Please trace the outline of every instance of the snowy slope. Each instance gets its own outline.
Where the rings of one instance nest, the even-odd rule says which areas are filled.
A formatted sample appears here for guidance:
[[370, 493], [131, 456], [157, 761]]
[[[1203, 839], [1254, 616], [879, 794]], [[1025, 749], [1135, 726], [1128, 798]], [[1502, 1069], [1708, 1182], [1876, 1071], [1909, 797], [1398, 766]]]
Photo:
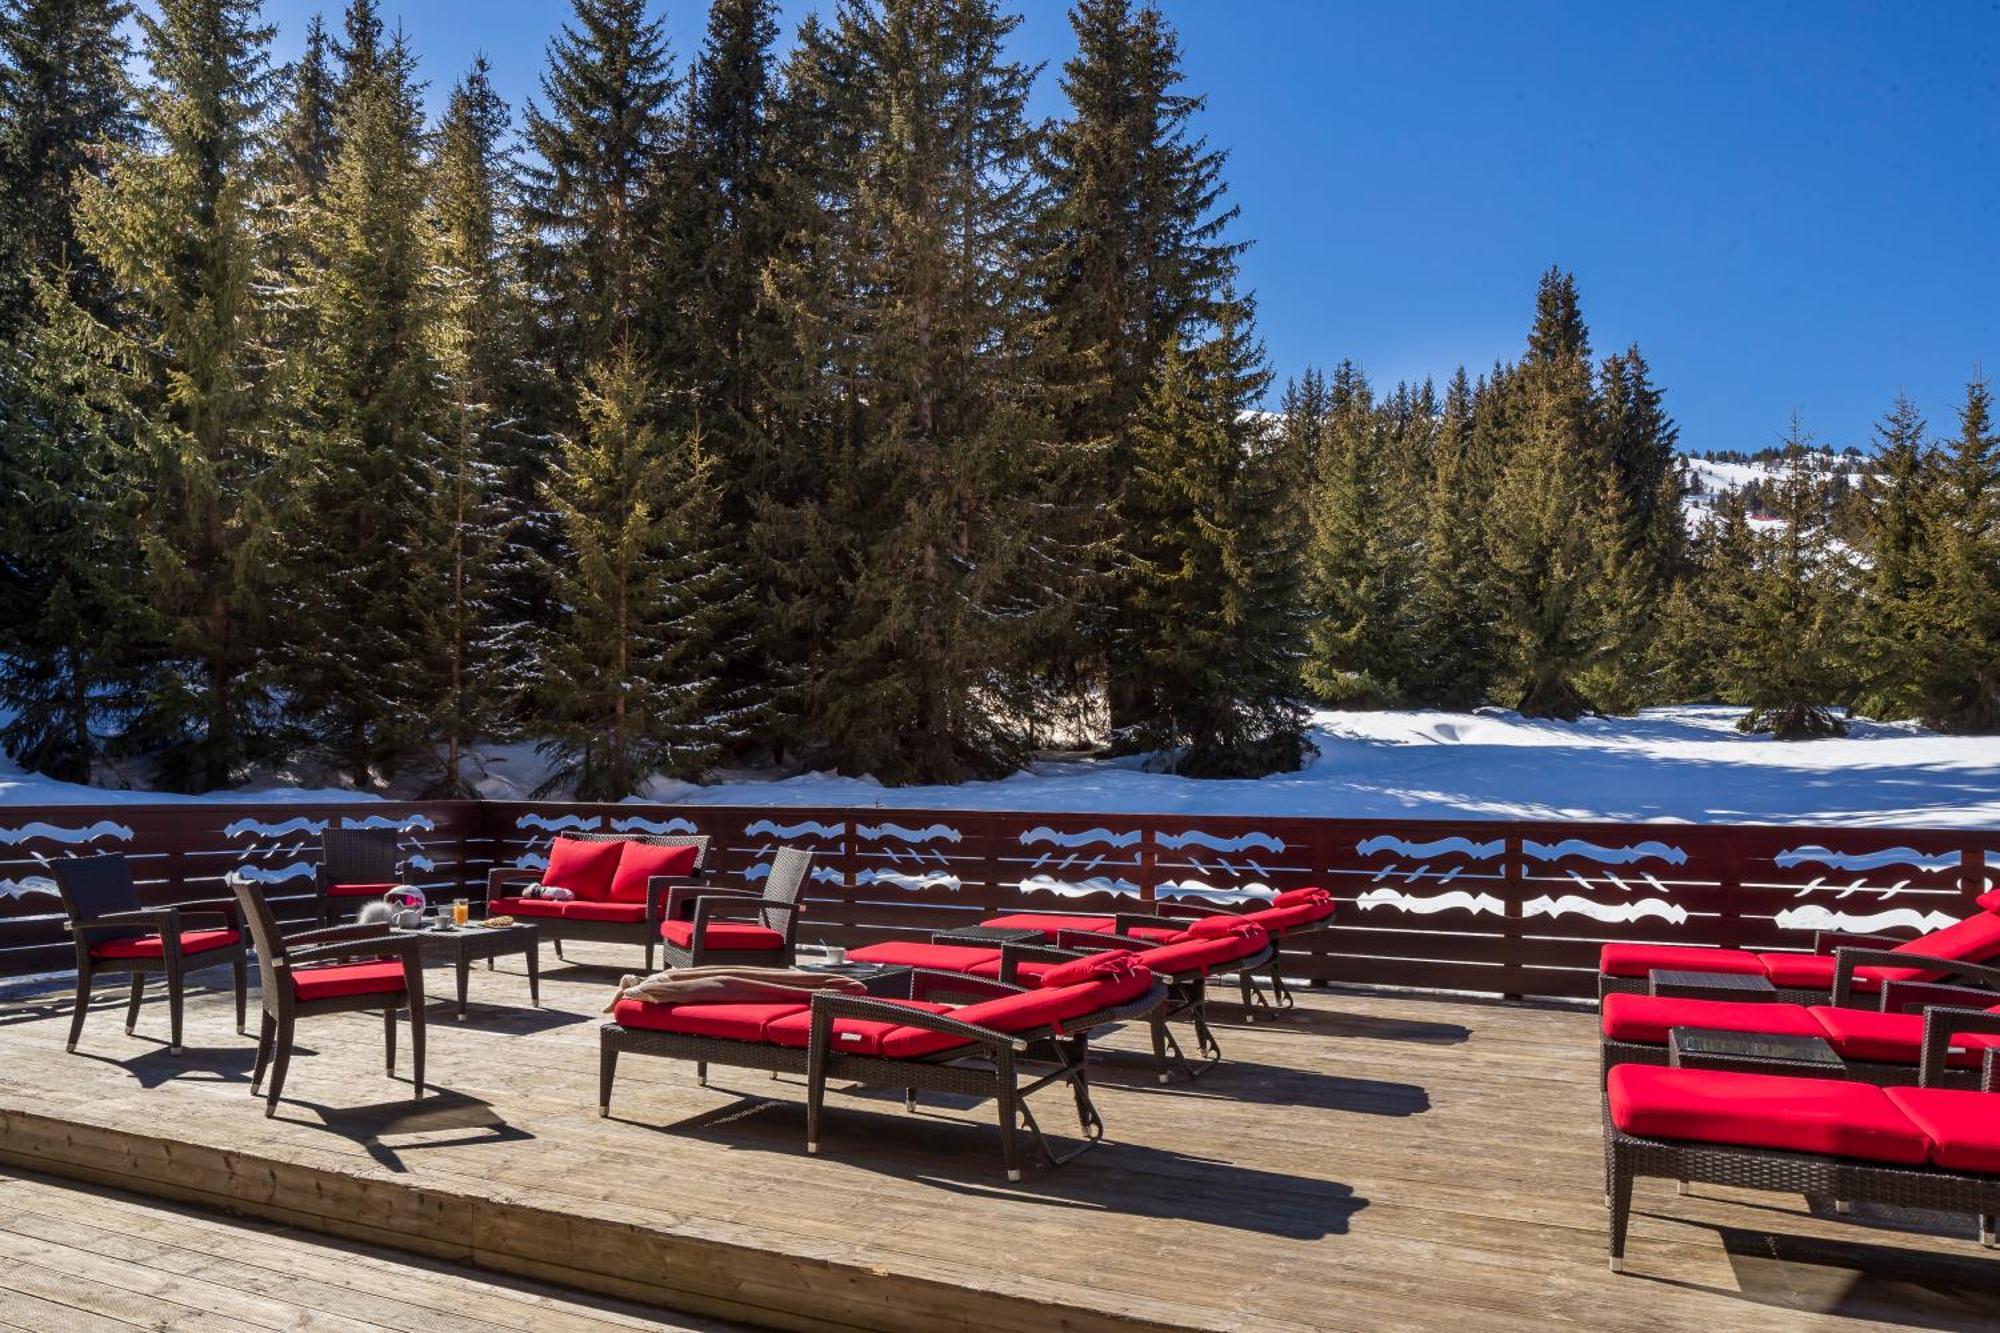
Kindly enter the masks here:
[[[1205, 781], [1146, 772], [1138, 760], [1048, 762], [1002, 781], [890, 789], [871, 780], [814, 774], [775, 781], [746, 775], [705, 787], [655, 779], [639, 798], [676, 803], [1353, 817], [1541, 819], [2000, 827], [2000, 740], [1937, 736], [1914, 726], [1858, 723], [1849, 739], [1782, 743], [1735, 732], [1736, 708], [1692, 706], [1648, 710], [1636, 718], [1588, 719], [1575, 724], [1530, 721], [1510, 712], [1320, 712], [1313, 721], [1317, 755], [1303, 771], [1255, 780]], [[0, 766], [0, 804], [92, 803], [202, 799], [74, 787]], [[529, 746], [508, 746], [485, 752], [481, 793], [495, 799], [526, 797], [542, 779], [541, 765]], [[359, 799], [353, 793], [280, 788], [215, 794], [213, 800], [301, 801]]]

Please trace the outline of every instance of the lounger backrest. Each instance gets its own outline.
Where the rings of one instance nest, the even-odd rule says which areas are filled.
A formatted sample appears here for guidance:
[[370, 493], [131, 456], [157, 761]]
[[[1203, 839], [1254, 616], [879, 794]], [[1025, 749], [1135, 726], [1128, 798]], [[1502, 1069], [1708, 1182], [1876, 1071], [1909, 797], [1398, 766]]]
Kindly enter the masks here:
[[397, 832], [389, 829], [329, 829], [322, 833], [321, 883], [327, 886], [355, 884], [392, 884], [399, 881], [401, 872]]
[[[1082, 984], [1026, 991], [953, 1009], [950, 1017], [1001, 1032], [1022, 1033], [1063, 1023], [1130, 1002], [1144, 995], [1154, 985], [1151, 971], [1144, 965], [1134, 965]], [[906, 1026], [887, 1034], [881, 1042], [882, 1053], [889, 1058], [915, 1058], [967, 1044], [958, 1037]]]
[[1259, 925], [1239, 918], [1235, 920], [1236, 930], [1219, 936], [1191, 938], [1148, 951], [1141, 956], [1145, 964], [1158, 974], [1179, 974], [1206, 970], [1261, 953], [1268, 946], [1269, 936]]
[[[142, 906], [132, 880], [128, 862], [122, 854], [114, 853], [87, 857], [64, 857], [49, 863], [67, 914], [80, 930], [90, 921], [109, 913], [134, 910]], [[91, 945], [148, 934], [147, 929], [125, 926], [91, 927], [87, 939]]]
[[1895, 947], [1892, 952], [1906, 952], [1965, 962], [1982, 962], [2000, 956], [2000, 913], [1981, 911], [1951, 925]]

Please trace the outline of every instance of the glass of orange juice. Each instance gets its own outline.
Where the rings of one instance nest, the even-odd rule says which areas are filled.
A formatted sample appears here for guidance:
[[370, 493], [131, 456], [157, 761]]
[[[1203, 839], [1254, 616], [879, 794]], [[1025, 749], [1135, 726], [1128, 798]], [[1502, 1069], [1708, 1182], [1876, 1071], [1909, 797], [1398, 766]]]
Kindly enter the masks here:
[[452, 919], [455, 926], [463, 927], [468, 923], [469, 915], [469, 900], [463, 897], [452, 900]]

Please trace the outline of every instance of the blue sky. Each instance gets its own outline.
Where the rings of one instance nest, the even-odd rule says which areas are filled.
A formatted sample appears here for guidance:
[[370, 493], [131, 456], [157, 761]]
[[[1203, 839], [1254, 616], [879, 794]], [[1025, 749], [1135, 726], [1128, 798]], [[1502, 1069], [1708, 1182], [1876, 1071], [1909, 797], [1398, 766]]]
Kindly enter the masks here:
[[[1965, 380], [1979, 365], [2000, 376], [2000, 1], [1976, 0], [1902, 4], [1780, 3], [1355, 5], [1308, 0], [1162, 0], [1183, 36], [1190, 87], [1209, 97], [1201, 128], [1232, 155], [1229, 176], [1264, 336], [1280, 377], [1352, 356], [1381, 384], [1516, 355], [1539, 273], [1552, 262], [1576, 271], [1599, 352], [1637, 340], [1655, 367], [1688, 449], [1761, 447], [1779, 437], [1795, 409], [1822, 441], [1860, 444], [1899, 390], [1910, 392], [1943, 434]], [[477, 51], [492, 60], [499, 89], [517, 106], [532, 91], [547, 40], [567, 5], [513, 0], [384, 0], [384, 15], [410, 33], [437, 101]], [[1045, 62], [1036, 111], [1058, 115], [1057, 69], [1072, 48], [1062, 3], [1021, 0], [1020, 59]], [[267, 0], [281, 60], [296, 54], [307, 15], [339, 6]], [[706, 6], [687, 0], [659, 5], [682, 59], [698, 45]], [[786, 0], [786, 32], [813, 3]]]

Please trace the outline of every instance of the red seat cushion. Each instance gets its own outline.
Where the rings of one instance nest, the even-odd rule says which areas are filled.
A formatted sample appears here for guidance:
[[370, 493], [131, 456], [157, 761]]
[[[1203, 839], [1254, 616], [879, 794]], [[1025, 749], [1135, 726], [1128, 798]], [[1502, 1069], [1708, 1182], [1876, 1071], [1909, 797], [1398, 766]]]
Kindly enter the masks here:
[[506, 915], [549, 918], [561, 916], [564, 903], [545, 899], [532, 899], [516, 897], [489, 898], [486, 905], [488, 915]]
[[374, 994], [402, 996], [406, 988], [404, 970], [401, 961], [369, 961], [356, 963], [309, 966], [294, 969], [291, 974], [296, 998], [302, 1002]]
[[753, 1042], [764, 1041], [767, 1026], [777, 1020], [806, 1012], [805, 1004], [786, 1002], [690, 1004], [661, 1004], [621, 998], [613, 1007], [611, 1021], [624, 1027]]
[[[1152, 975], [1145, 966], [1129, 966], [1124, 972], [1081, 984], [1025, 991], [951, 1010], [953, 1018], [1002, 1032], [1023, 1032], [1064, 1022], [1138, 997], [1152, 985]], [[905, 1026], [881, 1038], [880, 1053], [889, 1058], [910, 1058], [931, 1054], [965, 1043], [958, 1037]]]
[[1983, 1174], [2000, 1174], [2000, 1094], [1963, 1089], [1895, 1087], [1884, 1090], [1888, 1100], [1930, 1140], [1930, 1161], [1943, 1170]]
[[1601, 1031], [1606, 1040], [1665, 1046], [1670, 1027], [1693, 1027], [1759, 1034], [1820, 1037], [1823, 1031], [1803, 1005], [1658, 997], [1643, 994], [1615, 993], [1605, 996], [1601, 1009]]
[[[851, 950], [848, 956], [853, 961], [921, 968], [942, 971], [997, 976], [1001, 955], [998, 949], [972, 945], [936, 944], [918, 941], [885, 941]], [[989, 972], [977, 972], [989, 965]]]
[[1646, 1138], [1695, 1141], [1824, 1154], [1909, 1165], [1925, 1162], [1930, 1150], [1926, 1135], [1874, 1085], [1822, 1079], [1624, 1064], [1610, 1070], [1606, 1093], [1613, 1123], [1624, 1133]]
[[1040, 930], [1048, 940], [1063, 931], [1087, 931], [1101, 933], [1110, 933], [1116, 924], [1114, 918], [1105, 916], [1021, 913], [1000, 916], [983, 920], [982, 925], [1000, 928]]
[[[163, 958], [164, 942], [162, 936], [154, 934], [107, 941], [91, 948], [90, 957], [98, 959], [139, 958]], [[181, 953], [185, 956], [236, 945], [240, 940], [240, 933], [232, 929], [182, 931], [179, 937]]]
[[329, 885], [326, 891], [328, 897], [381, 897], [393, 889], [401, 887], [398, 883], [350, 883]]
[[593, 901], [609, 900], [611, 884], [625, 845], [622, 841], [599, 842], [558, 836], [553, 840], [546, 867], [540, 876], [543, 884], [569, 889], [577, 898]]
[[[1925, 1020], [1922, 1014], [1894, 1013], [1828, 1006], [1814, 1006], [1808, 1011], [1834, 1049], [1845, 1059], [1872, 1063], [1907, 1064], [1914, 1068], [1920, 1060]], [[1947, 1064], [1960, 1068], [1978, 1068], [1983, 1050], [2000, 1043], [2000, 1036], [1968, 1032], [1954, 1041], [1947, 1056]]]
[[[833, 1024], [833, 1049], [838, 1053], [878, 1055], [884, 1037], [906, 1025], [890, 1021], [847, 1018], [838, 1018]], [[809, 1009], [771, 1022], [766, 1028], [765, 1039], [777, 1045], [803, 1048], [809, 1046], [812, 1017]], [[892, 998], [891, 1003], [933, 1014], [949, 1013], [952, 1006], [923, 1001]]]
[[[704, 931], [703, 942], [706, 949], [722, 951], [780, 951], [784, 945], [783, 933], [749, 921], [719, 920], [708, 923]], [[686, 920], [669, 920], [662, 923], [661, 934], [666, 941], [684, 949], [692, 948], [694, 922]]]
[[[1755, 956], [1763, 963], [1767, 977], [1779, 988], [1830, 991], [1833, 985], [1837, 961], [1833, 955], [1763, 952]], [[1863, 966], [1856, 969], [1853, 986], [1857, 992], [1873, 993], [1879, 991], [1881, 978], [1914, 979], [1925, 974], [1915, 969], [1889, 968]]]
[[620, 843], [621, 855], [609, 887], [609, 897], [612, 902], [644, 904], [647, 900], [648, 882], [653, 876], [684, 877], [693, 875], [700, 850], [694, 845], [663, 846], [635, 841]]
[[1142, 957], [1147, 967], [1160, 974], [1179, 974], [1200, 972], [1248, 957], [1261, 951], [1268, 945], [1268, 935], [1253, 923], [1238, 922], [1239, 932], [1215, 938], [1194, 938], [1147, 951]]
[[645, 924], [645, 902], [595, 901], [578, 899], [561, 904], [561, 917], [566, 920], [637, 925]]
[[1613, 977], [1646, 978], [1653, 969], [1672, 969], [1752, 975], [1763, 975], [1764, 968], [1757, 955], [1742, 951], [1700, 947], [1625, 943], [1609, 943], [1602, 947], [1600, 955], [1600, 972]]

